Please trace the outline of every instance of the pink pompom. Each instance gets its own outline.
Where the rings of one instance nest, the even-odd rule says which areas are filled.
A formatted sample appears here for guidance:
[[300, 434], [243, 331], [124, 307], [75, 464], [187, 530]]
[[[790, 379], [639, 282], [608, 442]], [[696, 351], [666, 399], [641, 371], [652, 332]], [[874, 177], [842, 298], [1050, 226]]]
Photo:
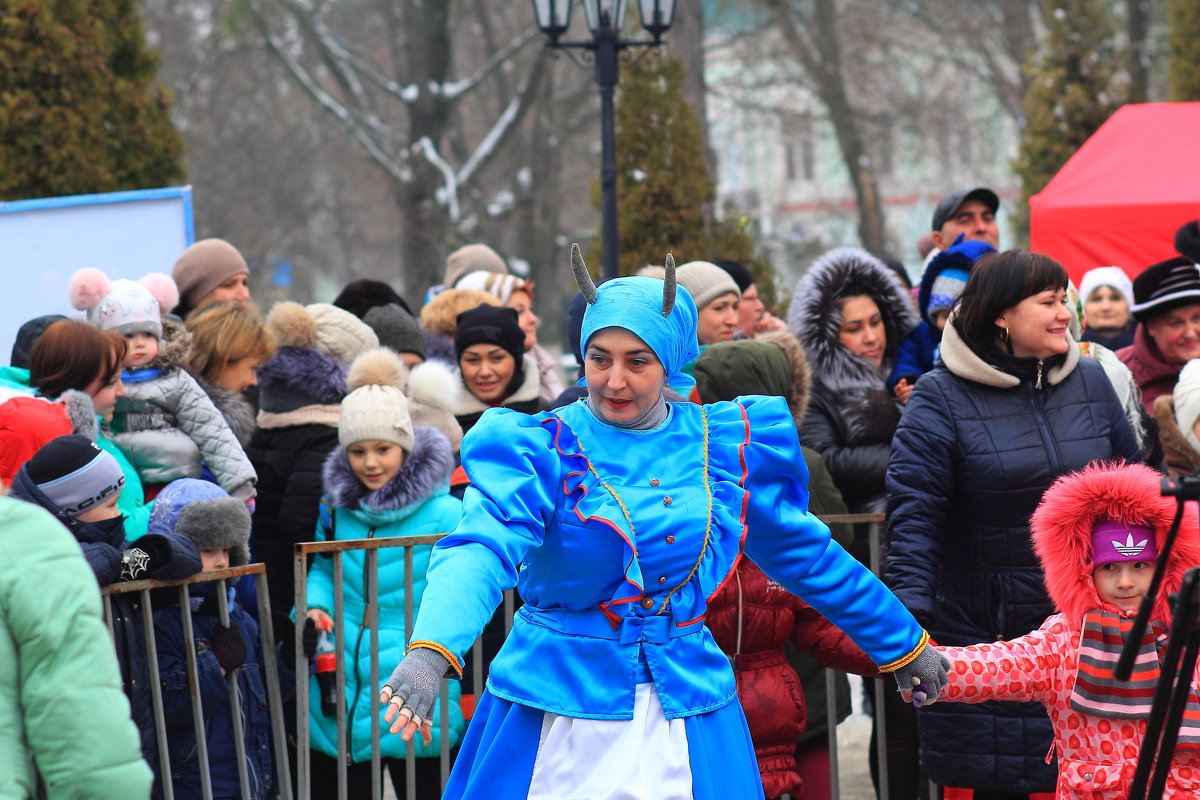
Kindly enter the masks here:
[[179, 303], [180, 298], [178, 288], [174, 280], [164, 273], [154, 272], [141, 277], [138, 282], [152, 294], [159, 304], [161, 313], [170, 313]]
[[75, 272], [69, 280], [68, 285], [68, 296], [73, 307], [78, 310], [85, 311], [96, 307], [109, 293], [111, 289], [111, 283], [109, 279], [101, 270], [94, 268], [82, 268]]

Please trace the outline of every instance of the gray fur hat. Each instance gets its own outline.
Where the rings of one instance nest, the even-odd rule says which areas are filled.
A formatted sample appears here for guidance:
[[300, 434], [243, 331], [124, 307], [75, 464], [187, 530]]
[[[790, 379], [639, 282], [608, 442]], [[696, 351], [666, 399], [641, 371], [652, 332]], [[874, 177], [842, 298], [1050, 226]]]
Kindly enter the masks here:
[[216, 484], [196, 479], [186, 478], [170, 482], [156, 497], [148, 525], [148, 533], [173, 533], [190, 538], [199, 550], [229, 548], [229, 567], [245, 566], [250, 561], [248, 546], [251, 524], [250, 514], [243, 502], [230, 496]]

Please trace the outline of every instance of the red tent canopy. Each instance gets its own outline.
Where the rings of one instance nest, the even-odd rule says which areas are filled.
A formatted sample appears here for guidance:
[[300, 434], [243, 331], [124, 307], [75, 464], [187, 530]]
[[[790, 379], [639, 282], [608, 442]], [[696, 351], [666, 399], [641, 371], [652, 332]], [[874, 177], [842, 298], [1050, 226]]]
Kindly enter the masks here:
[[1200, 218], [1200, 102], [1126, 105], [1116, 111], [1073, 155], [1040, 194], [1030, 197], [1031, 250], [1052, 256], [1065, 265], [1077, 284], [1084, 273], [1097, 266], [1114, 265], [1122, 267], [1132, 278], [1148, 265], [1177, 255], [1174, 246], [1175, 233], [1184, 223]]

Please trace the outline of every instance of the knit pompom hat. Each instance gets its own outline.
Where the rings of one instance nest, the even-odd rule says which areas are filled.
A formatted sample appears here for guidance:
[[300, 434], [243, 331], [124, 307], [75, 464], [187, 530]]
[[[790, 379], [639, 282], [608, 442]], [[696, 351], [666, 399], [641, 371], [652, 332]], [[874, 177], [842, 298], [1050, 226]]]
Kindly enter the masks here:
[[378, 337], [370, 327], [349, 312], [329, 304], [313, 304], [305, 306], [285, 300], [273, 306], [267, 317], [266, 324], [274, 336], [279, 347], [305, 347], [317, 349], [344, 363], [348, 363], [363, 352], [379, 345]]
[[68, 295], [74, 308], [87, 312], [88, 321], [106, 331], [114, 331], [123, 335], [144, 332], [161, 339], [162, 333], [161, 315], [171, 311], [179, 304], [179, 292], [173, 280], [163, 273], [150, 273], [135, 282], [127, 279], [110, 280], [106, 274], [96, 268], [83, 268], [74, 273], [68, 283]]
[[412, 421], [403, 388], [409, 372], [396, 354], [386, 348], [375, 348], [360, 355], [351, 365], [347, 379], [348, 395], [342, 400], [338, 430], [339, 444], [345, 449], [361, 441], [384, 441], [396, 444], [407, 453], [412, 451], [414, 438]]
[[676, 273], [678, 283], [687, 289], [695, 304], [697, 311], [701, 311], [710, 303], [723, 295], [731, 294], [739, 298], [741, 293], [737, 284], [727, 271], [712, 263], [705, 261], [692, 261], [678, 267]]
[[190, 310], [198, 305], [200, 301], [226, 281], [240, 274], [250, 275], [249, 267], [243, 256], [233, 245], [223, 239], [211, 238], [195, 242], [182, 253], [173, 267], [172, 276], [178, 286], [182, 304]]
[[507, 303], [514, 292], [522, 290], [528, 292], [532, 297], [532, 284], [514, 275], [479, 270], [467, 274], [458, 280], [455, 288], [463, 290], [473, 290], [486, 292], [496, 297], [502, 303]]
[[493, 273], [504, 274], [508, 272], [506, 263], [495, 250], [485, 244], [467, 244], [449, 255], [447, 259], [444, 287], [448, 289], [456, 288], [458, 282], [463, 276], [476, 271], [485, 271]]
[[191, 539], [199, 550], [230, 548], [229, 561], [230, 568], [249, 564], [248, 544], [251, 527], [251, 517], [244, 503], [228, 494], [216, 484], [199, 479], [183, 478], [168, 483], [157, 496], [148, 523], [148, 532], [154, 534], [174, 533]]

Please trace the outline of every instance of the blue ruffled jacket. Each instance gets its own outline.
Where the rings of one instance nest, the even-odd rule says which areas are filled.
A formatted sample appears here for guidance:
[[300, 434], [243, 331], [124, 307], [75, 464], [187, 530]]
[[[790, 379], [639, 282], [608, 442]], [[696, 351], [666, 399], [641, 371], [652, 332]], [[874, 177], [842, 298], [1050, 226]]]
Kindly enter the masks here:
[[652, 676], [667, 718], [681, 718], [721, 708], [735, 699], [734, 672], [705, 625], [707, 601], [729, 576], [744, 551], [772, 578], [802, 597], [850, 635], [882, 668], [894, 668], [922, 649], [928, 637], [893, 595], [831, 539], [828, 529], [808, 512], [807, 474], [790, 411], [782, 398], [752, 397], [706, 405], [671, 403], [669, 421], [655, 430], [616, 429], [593, 416], [583, 401], [533, 417], [501, 409], [487, 411], [463, 442], [463, 464], [472, 480], [457, 530], [436, 544], [412, 644], [438, 649], [461, 671], [461, 658], [501, 600], [501, 591], [517, 585], [525, 603], [503, 648], [492, 664], [487, 689], [499, 699], [578, 718], [632, 719], [636, 683]]

